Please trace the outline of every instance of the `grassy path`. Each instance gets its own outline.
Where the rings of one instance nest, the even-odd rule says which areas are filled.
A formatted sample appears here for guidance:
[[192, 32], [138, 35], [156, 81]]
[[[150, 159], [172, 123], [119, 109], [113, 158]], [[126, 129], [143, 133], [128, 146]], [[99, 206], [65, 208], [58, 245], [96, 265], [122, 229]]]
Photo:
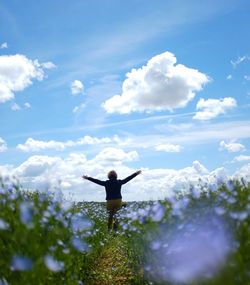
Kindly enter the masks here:
[[139, 284], [135, 282], [136, 278], [136, 275], [133, 269], [133, 261], [129, 259], [128, 248], [125, 239], [118, 235], [112, 235], [107, 243], [101, 250], [99, 257], [94, 264], [89, 280], [84, 284], [95, 285], [110, 285], [117, 284], [115, 285], [135, 284]]

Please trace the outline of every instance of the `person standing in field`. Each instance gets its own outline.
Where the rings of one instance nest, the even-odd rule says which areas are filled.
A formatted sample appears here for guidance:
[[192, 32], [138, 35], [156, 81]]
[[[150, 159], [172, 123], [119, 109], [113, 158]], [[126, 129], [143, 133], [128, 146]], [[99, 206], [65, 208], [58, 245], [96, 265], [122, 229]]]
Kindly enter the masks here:
[[[122, 208], [122, 203], [121, 186], [125, 184], [129, 181], [134, 178], [141, 173], [141, 170], [136, 171], [136, 172], [124, 179], [117, 179], [117, 173], [113, 170], [108, 173], [108, 180], [104, 181], [99, 180], [88, 176], [83, 174], [82, 178], [88, 180], [97, 184], [105, 187], [106, 193], [106, 205], [109, 216], [108, 217], [108, 228], [109, 232], [112, 228], [117, 231], [118, 223], [117, 219], [114, 219], [114, 216], [118, 210]], [[114, 221], [114, 226], [113, 224]]]

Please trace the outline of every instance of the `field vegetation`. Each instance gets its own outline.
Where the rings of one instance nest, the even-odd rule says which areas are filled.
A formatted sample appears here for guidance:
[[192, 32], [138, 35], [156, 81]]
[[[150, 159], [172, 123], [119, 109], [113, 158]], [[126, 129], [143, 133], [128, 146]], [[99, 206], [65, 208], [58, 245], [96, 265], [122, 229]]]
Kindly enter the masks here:
[[199, 189], [190, 186], [190, 193], [184, 193], [169, 197], [162, 201], [133, 202], [125, 204], [119, 213], [119, 227], [117, 231], [107, 232], [107, 215], [104, 203], [90, 202], [76, 203], [64, 200], [51, 192], [43, 193], [36, 191], [26, 191], [19, 185], [8, 180], [1, 179], [0, 187], [0, 285], [7, 284], [139, 284], [224, 284], [231, 285], [240, 284], [245, 285], [250, 283], [250, 185], [243, 180], [239, 181], [230, 181], [216, 185], [208, 185]]

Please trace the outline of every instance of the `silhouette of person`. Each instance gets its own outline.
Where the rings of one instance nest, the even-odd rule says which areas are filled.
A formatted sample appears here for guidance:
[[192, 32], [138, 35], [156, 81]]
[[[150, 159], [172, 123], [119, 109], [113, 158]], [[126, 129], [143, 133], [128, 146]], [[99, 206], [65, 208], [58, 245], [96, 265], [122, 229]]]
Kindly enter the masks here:
[[141, 170], [136, 171], [136, 172], [124, 179], [117, 179], [117, 173], [113, 170], [108, 173], [108, 180], [104, 181], [90, 177], [86, 175], [83, 175], [82, 178], [88, 180], [97, 184], [105, 187], [106, 193], [106, 207], [109, 215], [108, 218], [108, 228], [109, 232], [112, 228], [117, 231], [118, 225], [118, 220], [114, 216], [117, 212], [122, 206], [122, 202], [121, 187], [132, 179], [134, 178], [141, 173]]

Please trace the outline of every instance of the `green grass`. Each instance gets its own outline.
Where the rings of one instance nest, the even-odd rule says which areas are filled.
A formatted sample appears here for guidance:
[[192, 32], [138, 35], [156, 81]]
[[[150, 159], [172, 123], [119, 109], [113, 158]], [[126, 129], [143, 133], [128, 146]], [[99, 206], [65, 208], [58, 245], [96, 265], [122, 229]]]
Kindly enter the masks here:
[[[107, 215], [104, 203], [85, 202], [72, 204], [57, 201], [52, 194], [25, 191], [19, 186], [0, 182], [0, 284], [160, 284], [174, 284], [174, 278], [181, 284], [206, 284], [210, 285], [223, 284], [250, 284], [250, 185], [237, 181], [226, 185], [221, 185], [215, 192], [203, 188], [200, 195], [192, 193], [178, 196], [164, 201], [129, 203], [120, 212], [119, 217], [120, 223], [118, 231], [109, 233], [107, 229]], [[207, 267], [197, 270], [192, 267], [197, 267], [196, 260], [200, 264], [204, 263]], [[187, 248], [179, 250], [179, 246], [184, 246], [187, 242]], [[194, 248], [193, 252], [189, 252], [189, 246]], [[184, 276], [188, 276], [186, 280], [180, 279]], [[209, 256], [205, 260], [203, 254]], [[187, 259], [187, 264], [181, 264]]]

